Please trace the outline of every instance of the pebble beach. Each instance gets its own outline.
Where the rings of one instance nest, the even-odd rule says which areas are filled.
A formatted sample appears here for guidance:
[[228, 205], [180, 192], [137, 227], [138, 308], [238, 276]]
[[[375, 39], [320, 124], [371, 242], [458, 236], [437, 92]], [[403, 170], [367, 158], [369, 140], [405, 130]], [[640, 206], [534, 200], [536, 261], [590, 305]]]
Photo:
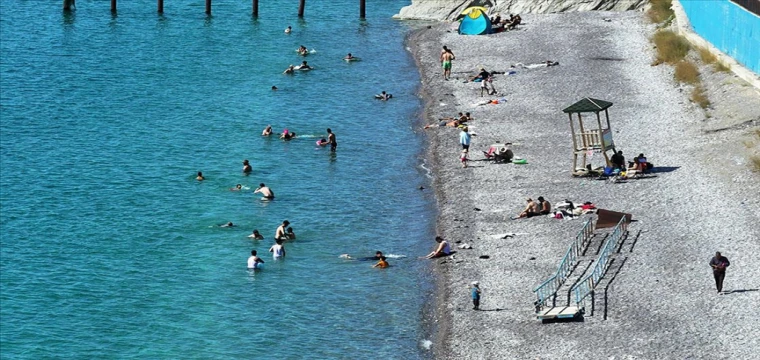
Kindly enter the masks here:
[[[655, 54], [649, 39], [654, 30], [641, 11], [525, 15], [519, 30], [485, 36], [460, 36], [450, 22], [415, 31], [407, 39], [421, 72], [421, 93], [426, 102], [422, 123], [416, 128], [428, 136], [427, 160], [432, 164], [438, 207], [437, 231], [456, 247], [465, 243], [473, 247], [436, 261], [434, 268], [438, 275], [436, 303], [428, 313], [427, 323], [435, 330], [432, 349], [437, 359], [667, 358], [756, 358], [760, 350], [760, 315], [748, 305], [760, 302], [758, 277], [760, 256], [760, 185], [737, 144], [747, 127], [726, 127], [725, 131], [709, 131], [717, 125], [737, 119], [750, 119], [749, 126], [758, 126], [760, 95], [726, 75], [720, 79], [721, 89], [712, 119], [688, 100], [688, 92], [674, 82], [671, 66], [651, 66]], [[558, 220], [545, 217], [509, 220], [523, 209], [526, 198], [546, 197], [553, 205], [567, 198], [577, 203], [592, 202], [601, 208], [633, 214], [628, 236], [637, 242], [624, 252], [625, 261], [609, 289], [605, 320], [598, 300], [593, 315], [587, 311], [584, 321], [542, 324], [535, 316], [533, 288], [553, 273], [569, 244], [585, 220]], [[615, 144], [629, 159], [642, 152], [661, 170], [651, 177], [614, 184], [593, 179], [572, 177], [572, 145], [568, 117], [561, 110], [586, 96], [614, 103], [609, 112]], [[473, 135], [468, 168], [460, 167], [458, 130], [448, 127], [421, 128], [461, 111], [473, 113], [469, 128]], [[499, 94], [481, 96], [479, 84], [465, 81], [483, 67], [489, 71], [508, 72], [512, 63], [539, 63], [547, 60], [558, 61], [560, 66], [516, 70], [515, 75], [496, 74], [493, 84]], [[491, 144], [510, 142], [515, 155], [529, 161], [524, 165], [490, 163], [481, 155]], [[708, 261], [719, 250], [731, 260], [723, 295], [717, 295]], [[438, 56], [444, 44], [456, 54], [451, 80], [444, 82]], [[472, 310], [467, 285], [478, 280], [482, 290], [481, 311]], [[488, 99], [507, 99], [495, 105], [476, 105]], [[742, 88], [736, 100], [724, 94]], [[601, 164], [600, 155], [595, 153], [592, 163]]]

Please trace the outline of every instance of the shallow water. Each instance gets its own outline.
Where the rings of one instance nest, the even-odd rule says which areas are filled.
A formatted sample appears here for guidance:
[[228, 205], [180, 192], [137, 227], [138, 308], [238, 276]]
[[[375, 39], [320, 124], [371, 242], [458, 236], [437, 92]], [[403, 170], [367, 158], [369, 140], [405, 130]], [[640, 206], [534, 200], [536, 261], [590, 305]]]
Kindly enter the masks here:
[[[431, 247], [433, 195], [416, 189], [427, 182], [419, 165], [422, 140], [410, 130], [421, 104], [416, 95], [418, 73], [402, 42], [407, 27], [389, 17], [409, 1], [368, 2], [366, 23], [357, 20], [358, 4], [353, 0], [307, 3], [305, 22], [297, 20], [295, 1], [261, 1], [259, 21], [250, 18], [250, 3], [214, 2], [213, 17], [205, 17], [202, 1], [194, 4], [165, 3], [165, 17], [155, 16], [155, 2], [119, 2], [119, 16], [111, 17], [107, 2], [79, 1], [75, 14], [62, 15], [59, 2], [44, 3], [11, 0], [0, 3], [0, 116], [2, 255], [0, 259], [2, 357], [7, 358], [275, 358], [365, 358], [370, 357], [419, 358], [421, 307], [428, 289], [427, 263], [415, 260]], [[277, 224], [288, 218], [299, 239], [286, 245], [287, 259], [274, 262], [267, 252]], [[341, 260], [339, 254], [371, 255], [376, 250], [407, 257], [390, 258], [391, 269], [370, 269], [371, 263]], [[306, 58], [317, 69], [287, 77], [280, 71], [303, 60], [294, 51], [301, 43], [317, 51]], [[260, 181], [275, 189], [277, 200], [263, 203], [251, 191], [229, 192], [237, 182], [253, 190]], [[301, 138], [288, 142], [258, 136], [267, 124], [297, 132]], [[339, 145], [336, 155], [314, 145], [330, 126], [336, 134]], [[256, 248], [267, 262], [263, 270], [252, 274], [245, 267], [250, 250]], [[383, 89], [395, 94], [387, 104], [371, 97]], [[255, 171], [248, 177], [241, 174], [241, 161], [249, 158]], [[256, 242], [246, 237], [256, 227], [267, 239]], [[364, 60], [348, 64], [340, 59], [349, 51]], [[207, 181], [195, 182], [195, 171], [204, 171]], [[216, 226], [229, 220], [239, 225], [230, 229]], [[293, 35], [282, 34], [287, 25], [293, 25]]]

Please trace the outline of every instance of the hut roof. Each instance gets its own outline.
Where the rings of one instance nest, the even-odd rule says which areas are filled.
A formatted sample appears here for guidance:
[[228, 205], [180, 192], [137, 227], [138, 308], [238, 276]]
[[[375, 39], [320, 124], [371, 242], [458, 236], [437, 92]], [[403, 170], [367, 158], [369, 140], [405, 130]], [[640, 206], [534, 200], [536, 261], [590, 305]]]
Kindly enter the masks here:
[[574, 113], [595, 112], [599, 112], [604, 110], [614, 105], [610, 102], [602, 100], [590, 98], [587, 97], [571, 105], [563, 110], [564, 113]]

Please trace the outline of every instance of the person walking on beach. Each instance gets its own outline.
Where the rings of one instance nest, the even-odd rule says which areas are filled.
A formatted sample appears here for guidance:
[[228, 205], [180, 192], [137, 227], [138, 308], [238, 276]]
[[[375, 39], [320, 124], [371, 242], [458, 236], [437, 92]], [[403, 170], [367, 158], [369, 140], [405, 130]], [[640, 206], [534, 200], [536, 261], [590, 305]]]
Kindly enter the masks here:
[[452, 66], [452, 62], [455, 58], [453, 52], [444, 45], [441, 54], [440, 59], [443, 70], [444, 80], [449, 80]]
[[471, 294], [473, 305], [473, 310], [480, 310], [479, 308], [481, 295], [481, 291], [479, 287], [479, 282], [474, 280], [471, 284]]
[[261, 264], [265, 262], [257, 256], [257, 251], [252, 249], [251, 254], [252, 255], [248, 258], [247, 267], [249, 269], [260, 269], [259, 264]]
[[460, 144], [462, 145], [462, 149], [464, 150], [468, 150], [470, 145], [471, 139], [471, 135], [468, 131], [468, 127], [464, 125], [461, 129], [460, 136]]
[[328, 140], [326, 144], [324, 145], [330, 145], [331, 152], [335, 152], [336, 151], [337, 143], [335, 134], [333, 133], [332, 132], [330, 128], [327, 128], [326, 130], [328, 134], [327, 140]]
[[283, 240], [276, 240], [276, 243], [269, 250], [269, 252], [273, 253], [273, 258], [277, 259], [278, 258], [284, 257], [286, 256], [286, 252], [284, 247], [282, 244]]
[[287, 240], [287, 236], [285, 230], [288, 226], [290, 224], [288, 220], [284, 220], [280, 226], [276, 229], [275, 240]]
[[715, 256], [710, 260], [709, 264], [712, 268], [718, 294], [722, 294], [723, 282], [725, 277], [726, 269], [730, 264], [729, 260], [726, 257], [722, 256], [720, 252], [716, 252]]
[[460, 160], [462, 164], [462, 167], [465, 168], [467, 167], [468, 157], [467, 159], [468, 151], [469, 150], [465, 149], [463, 151], [462, 149], [460, 156]]

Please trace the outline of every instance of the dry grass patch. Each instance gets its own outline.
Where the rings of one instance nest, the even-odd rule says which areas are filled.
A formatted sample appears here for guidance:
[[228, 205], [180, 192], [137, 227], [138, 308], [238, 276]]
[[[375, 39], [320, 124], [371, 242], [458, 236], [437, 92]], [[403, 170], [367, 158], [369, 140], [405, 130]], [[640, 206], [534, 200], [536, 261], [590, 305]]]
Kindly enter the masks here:
[[695, 86], [692, 92], [691, 96], [691, 100], [697, 104], [703, 109], [707, 109], [710, 105], [710, 102], [705, 92], [704, 86], [700, 85]]
[[677, 63], [685, 58], [691, 47], [689, 42], [683, 37], [669, 30], [655, 32], [652, 40], [657, 47], [656, 64], [663, 63], [663, 62], [673, 64]]
[[651, 7], [647, 12], [649, 19], [654, 23], [661, 23], [665, 21], [674, 16], [674, 12], [671, 8], [672, 4], [672, 0], [650, 0]]
[[711, 52], [706, 48], [700, 47], [698, 50], [701, 59], [703, 63], [713, 65], [714, 69], [721, 72], [726, 72], [730, 71], [730, 67], [727, 66], [721, 62], [719, 60], [716, 55]]
[[676, 80], [682, 83], [686, 83], [690, 84], [695, 85], [699, 84], [700, 80], [700, 73], [698, 69], [694, 63], [687, 61], [680, 61], [675, 65], [675, 69], [674, 76]]

